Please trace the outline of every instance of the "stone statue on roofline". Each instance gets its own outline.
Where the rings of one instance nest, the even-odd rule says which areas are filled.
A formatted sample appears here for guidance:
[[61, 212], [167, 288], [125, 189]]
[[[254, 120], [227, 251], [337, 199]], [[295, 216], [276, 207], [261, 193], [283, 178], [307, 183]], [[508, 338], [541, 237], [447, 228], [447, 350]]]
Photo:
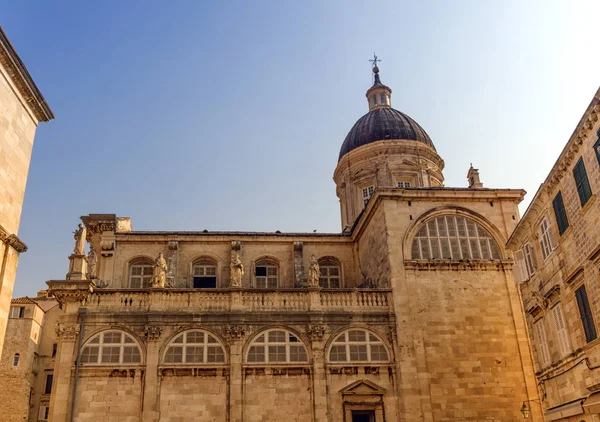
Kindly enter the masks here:
[[87, 274], [89, 279], [93, 279], [97, 278], [96, 271], [97, 259], [97, 255], [95, 250], [93, 246], [90, 246], [90, 250], [89, 250], [87, 258], [88, 270], [88, 274]]
[[232, 259], [230, 264], [231, 274], [230, 283], [229, 287], [242, 287], [242, 278], [244, 274], [244, 267], [241, 261], [238, 252]]
[[75, 245], [73, 253], [76, 255], [85, 255], [86, 230], [85, 226], [80, 222], [77, 229], [73, 232], [75, 241]]
[[308, 286], [311, 287], [319, 287], [320, 269], [318, 262], [314, 254], [312, 254], [310, 259], [310, 263], [308, 275]]
[[166, 285], [166, 276], [168, 268], [167, 263], [164, 257], [162, 252], [160, 252], [154, 263], [154, 272], [152, 282], [151, 284], [153, 288], [164, 288]]

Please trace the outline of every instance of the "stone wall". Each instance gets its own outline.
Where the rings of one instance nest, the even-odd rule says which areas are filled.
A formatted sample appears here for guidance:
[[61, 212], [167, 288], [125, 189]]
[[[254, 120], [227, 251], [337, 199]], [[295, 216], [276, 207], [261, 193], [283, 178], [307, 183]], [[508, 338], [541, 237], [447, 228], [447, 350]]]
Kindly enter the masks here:
[[218, 422], [227, 420], [228, 406], [228, 383], [226, 379], [209, 376], [198, 376], [194, 377], [184, 376], [169, 376], [161, 378], [160, 389], [160, 421], [169, 422], [177, 422], [197, 419], [208, 422]]

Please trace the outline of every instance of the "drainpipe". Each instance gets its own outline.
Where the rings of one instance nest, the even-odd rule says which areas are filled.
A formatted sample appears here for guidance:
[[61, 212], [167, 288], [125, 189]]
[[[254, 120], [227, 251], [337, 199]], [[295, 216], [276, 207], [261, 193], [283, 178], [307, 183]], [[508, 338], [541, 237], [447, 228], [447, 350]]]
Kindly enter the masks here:
[[70, 422], [74, 422], [74, 413], [77, 394], [76, 396], [79, 376], [80, 360], [82, 341], [84, 335], [85, 323], [85, 317], [87, 313], [87, 308], [79, 308], [80, 323], [80, 327], [78, 339], [76, 361], [74, 378], [72, 396], [72, 400], [70, 414]]

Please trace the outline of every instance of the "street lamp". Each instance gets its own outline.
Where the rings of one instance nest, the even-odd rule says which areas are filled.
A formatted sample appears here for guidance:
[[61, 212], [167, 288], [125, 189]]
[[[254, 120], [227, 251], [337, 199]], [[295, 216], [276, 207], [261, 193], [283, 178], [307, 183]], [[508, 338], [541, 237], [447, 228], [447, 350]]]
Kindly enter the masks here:
[[526, 401], [524, 401], [520, 409], [520, 411], [525, 419], [529, 417], [530, 411], [530, 409]]

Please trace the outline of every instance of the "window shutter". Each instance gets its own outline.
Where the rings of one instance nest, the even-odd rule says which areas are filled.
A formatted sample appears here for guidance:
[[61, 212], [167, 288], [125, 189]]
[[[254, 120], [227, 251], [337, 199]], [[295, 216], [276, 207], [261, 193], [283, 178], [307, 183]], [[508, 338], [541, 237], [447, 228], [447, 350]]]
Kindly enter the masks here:
[[522, 250], [515, 251], [515, 259], [514, 274], [516, 282], [520, 284], [528, 280], [528, 275], [525, 263], [524, 255]]
[[40, 405], [42, 406], [39, 407], [39, 411], [38, 418], [40, 420], [47, 420], [47, 417], [46, 412], [47, 406]]
[[552, 310], [553, 315], [556, 327], [557, 334], [561, 356], [564, 356], [570, 352], [570, 349], [568, 335], [565, 325], [561, 307], [558, 303]]
[[540, 319], [535, 325], [536, 329], [539, 351], [539, 355], [541, 366], [544, 367], [550, 363], [550, 356], [547, 342], [546, 335], [543, 323], [543, 319]]
[[559, 229], [559, 234], [561, 235], [568, 229], [569, 225], [567, 216], [562, 197], [562, 192], [561, 194], [560, 190], [553, 200], [553, 206], [555, 214], [556, 221]]
[[589, 342], [597, 338], [597, 335], [586, 291], [585, 286], [583, 286], [576, 290], [576, 297], [581, 318], [586, 338], [586, 342]]

